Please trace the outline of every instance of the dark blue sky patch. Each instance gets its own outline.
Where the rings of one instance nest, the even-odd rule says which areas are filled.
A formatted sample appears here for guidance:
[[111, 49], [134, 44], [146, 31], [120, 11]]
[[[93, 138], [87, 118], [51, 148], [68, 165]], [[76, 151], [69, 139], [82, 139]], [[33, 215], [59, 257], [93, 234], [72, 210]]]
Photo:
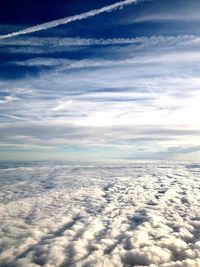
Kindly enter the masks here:
[[0, 66], [0, 79], [7, 80], [19, 80], [25, 77], [30, 76], [35, 76], [39, 74], [41, 70], [42, 69], [37, 67], [19, 66]]

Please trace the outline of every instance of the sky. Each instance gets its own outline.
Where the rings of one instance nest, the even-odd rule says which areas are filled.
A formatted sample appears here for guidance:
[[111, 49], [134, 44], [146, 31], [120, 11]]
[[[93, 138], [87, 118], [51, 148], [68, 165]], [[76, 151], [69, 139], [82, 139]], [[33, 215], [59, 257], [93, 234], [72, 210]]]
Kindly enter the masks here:
[[60, 0], [56, 1], [22, 0], [2, 0], [0, 4], [0, 160], [52, 160], [85, 159], [135, 159], [200, 160], [200, 76], [200, 4], [199, 0], [128, 0], [124, 1], [104, 0]]

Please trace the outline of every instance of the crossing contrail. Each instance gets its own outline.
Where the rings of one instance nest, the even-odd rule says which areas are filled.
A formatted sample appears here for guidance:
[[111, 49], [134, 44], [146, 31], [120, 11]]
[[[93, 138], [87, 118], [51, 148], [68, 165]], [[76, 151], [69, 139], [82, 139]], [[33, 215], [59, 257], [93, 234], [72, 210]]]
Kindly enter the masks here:
[[52, 28], [62, 25], [67, 24], [71, 22], [85, 19], [107, 12], [114, 10], [118, 8], [133, 4], [135, 4], [145, 0], [124, 0], [111, 5], [105, 6], [99, 9], [96, 9], [86, 12], [76, 15], [48, 22], [31, 27], [27, 28], [23, 30], [18, 31], [3, 35], [0, 35], [0, 39], [4, 39], [16, 36], [23, 35], [31, 33], [49, 29]]

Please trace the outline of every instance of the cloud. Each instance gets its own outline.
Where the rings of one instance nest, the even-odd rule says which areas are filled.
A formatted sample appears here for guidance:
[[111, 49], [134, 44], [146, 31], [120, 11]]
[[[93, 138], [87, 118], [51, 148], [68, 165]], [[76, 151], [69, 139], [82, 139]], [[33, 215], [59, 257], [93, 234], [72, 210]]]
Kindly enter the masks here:
[[156, 55], [152, 55], [136, 56], [136, 57], [123, 60], [102, 60], [98, 59], [90, 60], [72, 60], [61, 58], [50, 58], [34, 57], [36, 58], [20, 61], [16, 61], [8, 62], [7, 65], [11, 65], [26, 66], [35, 67], [39, 66], [46, 67], [53, 67], [69, 69], [87, 68], [94, 67], [98, 68], [120, 66], [143, 65], [160, 63], [164, 64], [171, 63], [181, 64], [185, 62], [189, 62], [191, 64], [196, 62], [197, 64], [200, 60], [200, 52], [196, 51], [192, 51], [186, 52], [180, 51], [182, 52], [173, 52], [159, 53], [159, 51]]
[[[193, 150], [197, 149], [199, 142], [199, 129], [193, 129], [189, 126], [180, 128], [175, 126], [174, 127], [166, 125], [155, 129], [155, 125], [116, 125], [110, 126], [106, 125], [96, 126], [89, 126], [69, 124], [64, 121], [29, 122], [17, 120], [19, 122], [13, 122], [12, 125], [5, 123], [1, 125], [0, 129], [1, 149], [16, 150], [18, 153], [27, 150], [38, 153], [46, 150], [48, 151], [52, 151], [51, 158], [57, 157], [59, 152], [61, 156], [79, 153], [81, 158], [83, 152], [99, 157], [107, 150], [106, 156], [111, 157], [140, 157], [145, 154], [146, 157], [165, 157], [170, 158], [177, 154], [181, 154], [183, 149], [189, 149], [193, 144]], [[170, 148], [176, 145], [180, 147], [178, 150]]]
[[98, 39], [92, 38], [82, 38], [78, 37], [74, 38], [60, 37], [20, 37], [16, 39], [0, 40], [0, 45], [13, 46], [11, 45], [20, 46], [49, 46], [53, 47], [62, 46], [81, 46], [102, 45], [107, 45], [130, 44], [145, 44], [149, 45], [158, 44], [163, 44], [167, 45], [172, 44], [182, 44], [186, 42], [187, 45], [192, 42], [192, 43], [196, 42], [200, 43], [200, 37], [193, 35], [183, 35], [173, 36], [167, 35], [169, 36], [163, 35], [158, 36], [154, 36], [148, 37], [142, 36], [144, 37], [126, 38], [107, 38], [109, 39], [103, 38]]
[[22, 30], [8, 34], [0, 36], [0, 39], [4, 39], [27, 34], [40, 31], [45, 30], [56, 27], [62, 25], [70, 23], [74, 21], [78, 21], [92, 17], [103, 13], [112, 11], [118, 8], [120, 8], [128, 5], [135, 4], [141, 1], [142, 0], [124, 0], [111, 5], [106, 6], [99, 9], [92, 10], [81, 14], [56, 20], [49, 22], [41, 24]]
[[[197, 117], [192, 114], [199, 114], [199, 90], [200, 80], [194, 68], [198, 71], [198, 61], [199, 53], [194, 51], [183, 52], [167, 51], [167, 48], [165, 52], [152, 54], [147, 53], [142, 57], [137, 55], [133, 58], [118, 60], [107, 58], [100, 59], [70, 60], [62, 58], [35, 58], [19, 62], [23, 64], [53, 66], [49, 72], [43, 69], [37, 77], [28, 76], [17, 81], [1, 81], [1, 88], [3, 95], [1, 99], [5, 100], [5, 95], [12, 95], [12, 101], [1, 104], [0, 111], [2, 123], [1, 132], [1, 148], [25, 149], [40, 150], [50, 148], [54, 151], [61, 151], [67, 147], [79, 148], [84, 150], [97, 148], [97, 150], [114, 148], [120, 150], [120, 156], [129, 157], [133, 155], [154, 156], [157, 149], [157, 156], [166, 157], [174, 156], [183, 152], [193, 146], [199, 147], [199, 127]], [[24, 120], [21, 126], [16, 122]], [[59, 155], [52, 153], [55, 157]], [[118, 128], [123, 129], [118, 132]], [[176, 150], [171, 149], [175, 146]], [[162, 129], [159, 133], [158, 129]]]
[[184, 11], [181, 15], [181, 13], [170, 13], [172, 14], [164, 13], [160, 13], [148, 15], [141, 16], [132, 20], [132, 23], [152, 22], [161, 22], [166, 21], [168, 22], [173, 21], [171, 22], [175, 21], [177, 22], [178, 21], [182, 22], [182, 23], [186, 21], [199, 21], [199, 12], [194, 12], [188, 13], [188, 10], [186, 14]]
[[[58, 152], [66, 148], [73, 147], [74, 152], [79, 145], [81, 150], [89, 151], [108, 149], [117, 149], [120, 156], [130, 157], [134, 154], [154, 157], [157, 149], [157, 155], [163, 158], [182, 154], [193, 146], [195, 150], [199, 145], [198, 135], [199, 127], [197, 117], [193, 115], [199, 113], [199, 90], [200, 80], [198, 76], [200, 59], [198, 50], [199, 38], [195, 36], [153, 36], [149, 38], [144, 37], [128, 39], [119, 39], [41, 38], [21, 38], [6, 40], [12, 47], [15, 43], [25, 50], [44, 43], [44, 49], [49, 41], [49, 47], [62, 47], [65, 43], [70, 45], [83, 44], [92, 46], [98, 43], [105, 46], [95, 46], [95, 53], [85, 57], [85, 52], [78, 49], [81, 54], [80, 58], [74, 57], [69, 52], [69, 56], [49, 54], [35, 57], [32, 53], [23, 61], [18, 54], [16, 60], [6, 62], [6, 68], [12, 67], [17, 72], [18, 68], [39, 69], [38, 76], [30, 74], [15, 80], [1, 80], [0, 86], [2, 91], [0, 112], [2, 124], [2, 129], [1, 147], [3, 152], [7, 149], [30, 149], [34, 151], [48, 149], [56, 152], [51, 154], [58, 156]], [[164, 130], [155, 135], [158, 128]], [[121, 133], [114, 127], [122, 128]], [[11, 96], [10, 101], [4, 96]], [[20, 127], [18, 123], [25, 121]], [[118, 43], [124, 44], [119, 46]], [[3, 133], [7, 132], [7, 136]]]
[[3, 104], [8, 103], [13, 101], [13, 97], [10, 95], [5, 95], [4, 97], [3, 95], [3, 99], [1, 96], [0, 100], [0, 104]]
[[[47, 265], [51, 267], [58, 266], [129, 266], [176, 267], [199, 266], [200, 249], [199, 229], [200, 225], [199, 216], [199, 195], [198, 182], [199, 164], [190, 164], [163, 162], [137, 162], [120, 160], [116, 162], [109, 161], [103, 162], [53, 162], [5, 163], [0, 167], [1, 205], [1, 224], [0, 239], [1, 253], [0, 258], [1, 266], [14, 266], [19, 267]], [[12, 182], [9, 180], [12, 175]]]
[[28, 121], [28, 119], [26, 119], [20, 116], [17, 116], [8, 114], [4, 114], [0, 113], [0, 117], [13, 119], [16, 120], [14, 119], [19, 120]]
[[162, 30], [164, 30], [166, 26], [172, 32], [173, 23], [176, 23], [177, 29], [181, 24], [185, 26], [184, 32], [190, 32], [187, 26], [193, 25], [193, 27], [197, 26], [199, 21], [199, 2], [195, 0], [191, 2], [184, 1], [182, 6], [179, 1], [175, 1], [173, 4], [170, 2], [165, 3], [159, 2], [152, 2], [151, 9], [145, 8], [142, 9], [134, 15], [130, 13], [125, 17], [121, 19], [120, 23], [124, 24], [137, 26], [136, 23], [152, 23], [157, 24], [156, 31], [158, 30], [158, 27], [163, 27]]

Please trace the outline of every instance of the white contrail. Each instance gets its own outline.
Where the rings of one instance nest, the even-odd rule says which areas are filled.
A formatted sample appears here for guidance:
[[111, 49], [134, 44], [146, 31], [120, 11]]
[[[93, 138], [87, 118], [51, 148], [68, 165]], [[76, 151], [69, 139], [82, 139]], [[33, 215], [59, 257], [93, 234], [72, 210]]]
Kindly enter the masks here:
[[140, 2], [145, 0], [124, 0], [111, 5], [105, 6], [99, 9], [92, 10], [84, 13], [56, 20], [37, 25], [32, 27], [26, 28], [26, 29], [0, 36], [0, 39], [4, 39], [16, 36], [27, 34], [40, 31], [42, 30], [46, 30], [52, 28], [62, 25], [67, 24], [71, 22], [85, 19], [95, 16], [99, 14], [111, 11], [124, 6]]

